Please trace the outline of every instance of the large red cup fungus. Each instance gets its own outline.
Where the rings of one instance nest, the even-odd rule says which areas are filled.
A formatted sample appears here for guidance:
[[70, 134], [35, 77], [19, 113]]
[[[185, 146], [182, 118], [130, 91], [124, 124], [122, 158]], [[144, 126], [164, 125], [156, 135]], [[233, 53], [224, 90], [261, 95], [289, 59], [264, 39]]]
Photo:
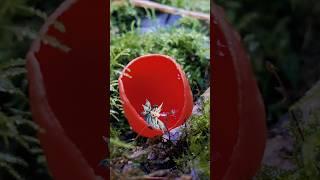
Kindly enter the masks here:
[[149, 128], [141, 113], [143, 109], [142, 105], [148, 100], [153, 104], [159, 105], [163, 103], [162, 110], [164, 112], [169, 112], [173, 110], [176, 112], [174, 116], [164, 117], [160, 117], [160, 119], [165, 125], [168, 130], [170, 130], [183, 124], [192, 113], [193, 101], [191, 90], [185, 74], [175, 60], [165, 55], [153, 54], [149, 55], [145, 55], [132, 60], [124, 69], [119, 79], [119, 89], [120, 95], [123, 105], [125, 115], [129, 123], [135, 132], [142, 136], [148, 137], [152, 137], [163, 134], [163, 131], [155, 128]]
[[213, 162], [212, 167], [212, 177], [216, 180], [227, 180], [250, 179], [255, 175], [260, 166], [264, 150], [266, 138], [266, 130], [264, 106], [253, 74], [248, 56], [241, 44], [240, 37], [226, 21], [224, 17], [223, 11], [212, 3], [212, 7], [211, 12], [213, 36], [212, 42], [213, 72], [212, 100], [213, 104], [213, 128], [212, 137], [213, 152], [211, 157]]
[[[106, 38], [107, 34], [106, 19], [107, 3], [107, 1], [67, 0], [51, 15], [40, 31], [40, 37], [33, 44], [27, 56], [27, 64], [29, 87], [30, 100], [33, 117], [43, 130], [39, 134], [39, 138], [47, 160], [49, 169], [54, 179], [61, 180], [95, 180], [98, 176], [107, 179], [109, 171], [98, 164], [107, 156], [107, 146], [102, 137], [106, 136], [108, 131], [107, 125], [107, 121], [108, 114], [106, 108], [108, 102], [107, 93], [107, 79], [106, 70], [108, 67], [106, 62], [107, 52], [107, 43], [109, 42]], [[46, 43], [41, 39], [46, 36], [54, 37], [59, 41], [70, 48], [70, 52], [65, 52]], [[62, 23], [65, 27], [66, 32], [61, 32], [53, 25], [56, 20]]]

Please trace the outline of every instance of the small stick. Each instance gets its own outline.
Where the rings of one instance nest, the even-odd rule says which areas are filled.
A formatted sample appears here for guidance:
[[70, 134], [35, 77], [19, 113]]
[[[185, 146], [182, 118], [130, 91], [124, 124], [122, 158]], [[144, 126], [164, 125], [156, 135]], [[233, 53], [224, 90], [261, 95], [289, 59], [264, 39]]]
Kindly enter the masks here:
[[[277, 80], [280, 86], [282, 95], [283, 95], [283, 100], [279, 103], [285, 103], [289, 98], [288, 93], [281, 79], [276, 70], [276, 68], [271, 62], [267, 61], [266, 68], [267, 66], [267, 70], [273, 74]], [[291, 117], [295, 123], [296, 128], [297, 126], [298, 132], [303, 142], [304, 140], [304, 134], [297, 117], [296, 116], [295, 112], [293, 110], [289, 110], [289, 113]]]
[[292, 110], [289, 111], [292, 118], [293, 119], [298, 130], [298, 132], [303, 142], [305, 140], [303, 131], [301, 127], [297, 117], [296, 116], [295, 112]]
[[180, 15], [183, 16], [187, 16], [195, 18], [201, 20], [210, 21], [210, 15], [208, 14], [199, 12], [191, 11], [186, 10], [173, 7], [154, 2], [143, 0], [130, 0], [131, 4], [136, 7], [140, 7], [154, 9], [170, 14]]
[[279, 84], [279, 85], [281, 89], [280, 93], [282, 94], [283, 98], [281, 102], [280, 101], [280, 105], [281, 103], [285, 103], [289, 98], [288, 93], [279, 75], [276, 70], [276, 68], [271, 62], [267, 61], [266, 63], [266, 67], [268, 71], [274, 75]]
[[208, 14], [203, 13], [199, 12], [191, 11], [186, 10], [173, 7], [149, 1], [143, 0], [131, 0], [132, 5], [136, 6], [137, 7], [149, 8], [156, 9], [163, 12], [171, 14], [174, 14], [184, 16], [189, 16], [198, 19], [203, 20], [210, 21], [210, 15]]

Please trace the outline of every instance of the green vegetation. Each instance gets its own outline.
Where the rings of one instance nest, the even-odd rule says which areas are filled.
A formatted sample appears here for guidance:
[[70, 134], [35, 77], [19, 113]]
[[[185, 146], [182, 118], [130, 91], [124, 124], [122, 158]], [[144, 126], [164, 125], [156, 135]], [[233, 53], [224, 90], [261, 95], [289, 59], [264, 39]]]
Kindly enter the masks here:
[[[179, 24], [184, 26], [180, 28], [159, 29], [158, 31], [143, 34], [139, 32], [139, 28], [135, 28], [135, 23], [141, 20], [133, 18], [124, 17], [119, 19], [118, 14], [126, 14], [129, 16], [140, 13], [145, 10], [138, 10], [133, 8], [127, 3], [126, 8], [120, 7], [115, 7], [111, 6], [111, 24], [115, 24], [122, 22], [121, 24], [126, 24], [121, 27], [129, 27], [131, 28], [124, 33], [117, 30], [120, 25], [115, 27], [111, 25], [111, 32], [118, 32], [111, 36], [110, 44], [111, 70], [111, 98], [111, 114], [115, 120], [123, 119], [121, 111], [120, 102], [118, 97], [117, 82], [118, 77], [124, 65], [135, 58], [145, 54], [157, 53], [164, 54], [174, 57], [183, 68], [189, 78], [192, 89], [197, 98], [208, 86], [209, 82], [209, 60], [210, 56], [209, 39], [208, 35], [200, 29], [204, 29], [197, 20], [186, 18], [181, 19]], [[147, 15], [145, 15], [140, 17], [141, 18]], [[115, 117], [114, 115], [119, 115]]]
[[40, 26], [47, 17], [47, 13], [56, 8], [60, 1], [52, 2], [43, 2], [38, 0], [34, 1], [24, 0], [2, 0], [0, 3], [0, 100], [0, 179], [51, 179], [48, 173], [44, 156], [38, 140], [35, 136], [39, 128], [31, 119], [31, 114], [29, 108], [26, 73], [24, 58], [28, 50], [33, 39], [37, 37], [38, 30]]
[[[311, 107], [314, 103], [310, 99], [319, 100], [318, 91], [312, 93], [312, 98], [305, 100], [308, 103], [292, 107], [295, 102], [302, 97], [307, 90], [314, 86], [315, 82], [319, 80], [319, 71], [320, 37], [319, 30], [320, 20], [319, 1], [309, 0], [305, 1], [291, 0], [286, 0], [273, 2], [267, 1], [243, 0], [217, 0], [217, 4], [221, 5], [225, 10], [228, 19], [240, 33], [251, 58], [254, 69], [266, 106], [268, 118], [268, 124], [271, 129], [287, 114], [291, 115], [292, 111], [311, 115], [307, 117], [295, 119], [291, 116], [287, 119], [290, 123], [289, 131], [294, 140], [294, 152], [287, 158], [293, 161], [298, 169], [291, 171], [287, 171], [274, 167], [263, 167], [257, 178], [263, 180], [304, 179], [308, 180], [319, 179], [320, 175], [319, 167], [319, 114], [318, 116], [319, 106]], [[266, 68], [269, 61], [273, 64], [275, 73], [270, 71], [270, 68]], [[277, 74], [283, 83], [283, 86], [277, 79]]]
[[274, 180], [272, 179], [281, 180], [298, 180], [302, 179], [311, 180], [316, 180], [320, 175], [319, 166], [320, 168], [320, 135], [319, 131], [320, 127], [320, 108], [318, 100], [319, 98], [319, 82], [311, 91], [297, 103], [291, 107], [290, 112], [299, 123], [299, 126], [297, 126], [297, 122], [291, 119], [290, 130], [291, 135], [295, 141], [293, 155], [289, 157], [297, 166], [296, 170], [284, 170], [274, 167], [270, 167], [264, 166], [257, 177], [258, 180]]
[[[117, 79], [124, 66], [129, 62], [139, 56], [152, 53], [163, 54], [173, 57], [182, 67], [188, 78], [196, 101], [209, 86], [209, 77], [210, 73], [209, 69], [210, 61], [209, 28], [208, 24], [189, 17], [181, 18], [173, 27], [165, 28], [159, 28], [154, 31], [144, 33], [140, 32], [140, 24], [143, 18], [148, 17], [153, 20], [158, 12], [153, 10], [136, 8], [132, 7], [129, 3], [120, 5], [111, 3], [111, 37], [110, 44], [111, 70], [111, 94], [110, 98], [111, 104], [111, 136], [110, 140], [111, 158], [111, 164], [118, 164], [119, 162], [128, 161], [136, 165], [130, 168], [136, 170], [123, 175], [121, 168], [112, 165], [114, 177], [140, 176], [144, 174], [141, 169], [144, 164], [148, 164], [146, 168], [150, 168], [151, 172], [161, 170], [164, 163], [167, 168], [175, 169], [177, 170], [170, 172], [176, 176], [184, 174], [190, 174], [192, 169], [205, 179], [209, 177], [209, 102], [206, 103], [203, 115], [190, 118], [190, 128], [185, 129], [181, 139], [175, 144], [169, 141], [155, 140], [158, 146], [164, 146], [165, 149], [159, 148], [154, 149], [154, 143], [150, 144], [150, 140], [140, 137], [135, 141], [131, 141], [137, 136], [131, 130], [123, 115], [117, 87]], [[144, 154], [156, 154], [157, 158], [149, 162], [148, 156], [144, 155], [130, 159], [132, 155], [141, 153]], [[181, 4], [177, 7], [187, 7]], [[154, 165], [159, 160], [160, 164]]]
[[209, 132], [210, 122], [208, 121], [210, 118], [210, 101], [206, 99], [203, 103], [201, 111], [201, 115], [193, 115], [188, 122], [188, 128], [184, 128], [185, 134], [185, 139], [188, 145], [189, 151], [182, 156], [175, 160], [179, 168], [188, 170], [188, 168], [191, 169], [195, 167], [199, 167], [199, 173], [200, 179], [209, 179], [210, 173], [210, 130]]
[[[266, 0], [262, 1], [248, 0], [217, 0], [217, 4], [222, 6], [225, 10], [227, 18], [239, 32], [249, 53], [266, 106], [268, 114], [268, 124], [270, 125], [276, 122], [281, 115], [286, 113], [291, 104], [298, 100], [319, 78], [319, 46], [320, 34], [319, 36], [320, 13], [319, 9], [320, 5], [319, 1], [309, 0], [305, 1], [291, 0], [287, 0], [272, 2]], [[278, 74], [285, 87], [285, 91], [280, 85], [274, 74], [269, 71], [266, 67], [266, 62], [271, 62], [276, 68]], [[283, 90], [287, 99], [286, 103], [281, 103], [284, 95]]]
[[[291, 107], [298, 99], [302, 97], [307, 90], [314, 86], [314, 83], [319, 80], [319, 58], [320, 36], [319, 32], [320, 18], [320, 5], [319, 1], [310, 0], [304, 1], [292, 0], [274, 1], [236, 0], [216, 0], [217, 4], [221, 5], [225, 10], [227, 18], [240, 33], [251, 58], [251, 61], [266, 105], [269, 128], [274, 127], [279, 120], [287, 114], [290, 114], [289, 109], [299, 110], [302, 107], [308, 111], [303, 110], [304, 120], [299, 119], [287, 118], [290, 123], [289, 131], [294, 140], [294, 152], [287, 158], [291, 160], [297, 165], [297, 169], [293, 171], [287, 171], [274, 167], [263, 167], [257, 178], [263, 180], [304, 179], [308, 180], [319, 179], [320, 175], [319, 166], [319, 116], [317, 112], [320, 106], [310, 108], [308, 104], [314, 104], [310, 99], [320, 99], [317, 93], [305, 103], [294, 108]], [[271, 62], [275, 66], [274, 70], [283, 83], [284, 88], [279, 83], [276, 77], [275, 73], [270, 72], [266, 66], [267, 62]], [[310, 109], [312, 116], [306, 116]], [[297, 126], [297, 121], [301, 128], [300, 133]], [[304, 141], [301, 136], [301, 131], [303, 135]], [[281, 101], [285, 98], [286, 101]]]

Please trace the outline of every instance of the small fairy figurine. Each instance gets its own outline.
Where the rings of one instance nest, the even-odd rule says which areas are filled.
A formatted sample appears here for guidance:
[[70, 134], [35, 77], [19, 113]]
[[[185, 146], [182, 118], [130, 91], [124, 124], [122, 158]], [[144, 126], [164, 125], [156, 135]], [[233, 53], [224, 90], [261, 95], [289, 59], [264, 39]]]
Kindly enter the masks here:
[[151, 106], [151, 104], [147, 99], [146, 102], [143, 106], [142, 104], [144, 111], [142, 112], [142, 116], [143, 114], [145, 120], [149, 126], [149, 127], [159, 129], [163, 131], [166, 131], [167, 129], [165, 125], [159, 118], [161, 115], [161, 113], [163, 102], [160, 106], [156, 105]]

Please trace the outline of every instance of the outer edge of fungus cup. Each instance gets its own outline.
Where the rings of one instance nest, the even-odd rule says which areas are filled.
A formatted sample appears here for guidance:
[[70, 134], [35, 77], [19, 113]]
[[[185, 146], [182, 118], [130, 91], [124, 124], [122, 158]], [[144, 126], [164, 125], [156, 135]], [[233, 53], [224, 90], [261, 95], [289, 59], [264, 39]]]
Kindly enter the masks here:
[[[137, 63], [144, 63], [148, 66], [152, 64], [152, 60], [163, 61], [169, 62], [168, 66], [174, 66], [176, 70], [179, 74], [181, 78], [180, 84], [177, 84], [177, 86], [182, 86], [182, 90], [183, 98], [183, 102], [178, 103], [182, 103], [182, 107], [178, 116], [175, 120], [175, 123], [172, 123], [167, 127], [169, 131], [183, 124], [190, 116], [192, 112], [193, 104], [193, 99], [191, 89], [187, 78], [180, 65], [172, 58], [168, 56], [159, 54], [149, 54], [138, 57], [133, 60], [129, 62], [123, 70], [118, 80], [120, 97], [121, 98], [125, 116], [133, 130], [141, 136], [147, 137], [149, 138], [162, 135], [165, 133], [158, 129], [153, 128], [153, 129], [148, 128], [148, 125], [140, 113], [137, 109], [132, 103], [136, 99], [130, 99], [127, 94], [129, 90], [126, 89], [125, 78], [136, 78], [134, 77], [128, 77], [127, 74], [130, 74], [131, 68]], [[163, 88], [166, 88], [166, 85], [164, 83]], [[167, 105], [163, 102], [163, 106]], [[149, 62], [143, 62], [147, 60]], [[141, 100], [141, 105], [143, 104]], [[174, 99], [171, 100], [174, 101]]]
[[[44, 25], [41, 27], [38, 38], [34, 41], [26, 57], [27, 63], [27, 77], [29, 84], [29, 93], [32, 116], [34, 120], [42, 130], [38, 132], [38, 136], [45, 155], [50, 173], [54, 179], [63, 180], [79, 179], [86, 180], [106, 179], [110, 176], [107, 168], [99, 165], [104, 158], [108, 155], [108, 150], [107, 145], [103, 138], [108, 133], [106, 118], [109, 114], [105, 109], [107, 96], [105, 83], [107, 79], [105, 75], [104, 62], [106, 55], [107, 41], [103, 36], [106, 32], [106, 28], [99, 26], [105, 17], [103, 11], [96, 11], [105, 3], [101, 1], [73, 0], [65, 0], [48, 18]], [[43, 41], [45, 34], [54, 37], [63, 44], [71, 48], [69, 52], [64, 52], [57, 48]], [[65, 28], [65, 33], [56, 29], [53, 24], [57, 20], [63, 24]]]
[[213, 117], [212, 147], [212, 178], [218, 180], [252, 179], [256, 174], [261, 166], [262, 159], [264, 152], [266, 140], [266, 118], [263, 101], [257, 85], [248, 54], [243, 47], [240, 36], [227, 21], [223, 10], [212, 2], [211, 11], [211, 16], [213, 20], [212, 28], [213, 32], [213, 53], [213, 64], [212, 75], [214, 84], [212, 90], [214, 100], [212, 101], [214, 110]]

